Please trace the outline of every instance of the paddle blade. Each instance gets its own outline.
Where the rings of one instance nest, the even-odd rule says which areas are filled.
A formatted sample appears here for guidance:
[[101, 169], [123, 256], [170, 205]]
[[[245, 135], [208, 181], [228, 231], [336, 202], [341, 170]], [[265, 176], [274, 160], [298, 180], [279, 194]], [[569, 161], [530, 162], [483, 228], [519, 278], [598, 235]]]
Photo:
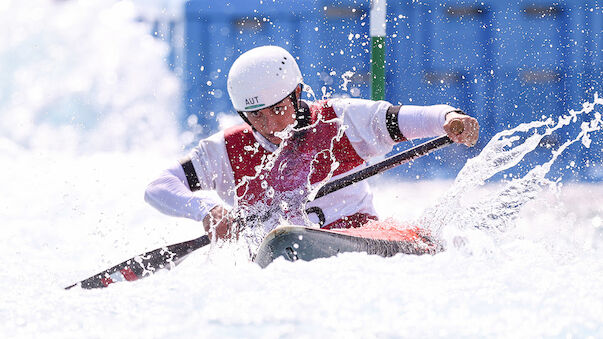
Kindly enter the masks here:
[[152, 274], [161, 269], [170, 269], [174, 267], [186, 256], [190, 253], [210, 243], [209, 237], [205, 235], [202, 237], [188, 241], [156, 249], [134, 257], [86, 279], [65, 288], [70, 289], [76, 286], [79, 286], [85, 289], [103, 288], [113, 283], [123, 281], [134, 281]]

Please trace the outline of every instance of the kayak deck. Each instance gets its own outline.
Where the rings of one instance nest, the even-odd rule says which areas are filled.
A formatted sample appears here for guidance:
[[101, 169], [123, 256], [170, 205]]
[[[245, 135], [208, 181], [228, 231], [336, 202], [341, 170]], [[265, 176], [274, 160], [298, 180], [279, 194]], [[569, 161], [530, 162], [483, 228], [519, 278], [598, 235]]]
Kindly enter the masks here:
[[416, 227], [401, 229], [390, 227], [385, 227], [381, 224], [376, 223], [359, 228], [330, 230], [311, 228], [300, 226], [282, 226], [272, 231], [267, 235], [262, 243], [254, 261], [263, 268], [279, 257], [283, 257], [290, 262], [300, 260], [309, 261], [320, 258], [325, 258], [347, 252], [363, 252], [388, 257], [400, 253], [416, 255], [429, 254], [435, 254], [441, 250], [440, 244], [431, 237], [426, 231]]

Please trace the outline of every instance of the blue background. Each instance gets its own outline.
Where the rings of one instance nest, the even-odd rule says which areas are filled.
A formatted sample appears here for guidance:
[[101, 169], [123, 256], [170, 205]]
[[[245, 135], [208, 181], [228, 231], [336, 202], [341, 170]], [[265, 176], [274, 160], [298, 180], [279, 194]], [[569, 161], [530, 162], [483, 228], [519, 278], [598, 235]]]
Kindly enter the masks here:
[[[453, 177], [468, 158], [476, 154], [496, 132], [547, 116], [559, 116], [571, 109], [579, 109], [584, 101], [592, 102], [595, 91], [602, 95], [603, 53], [603, 9], [598, 1], [387, 1], [386, 100], [396, 104], [412, 104], [423, 105], [446, 103], [460, 108], [479, 119], [482, 129], [480, 143], [472, 150], [458, 145], [398, 170], [396, 174], [406, 178], [424, 178]], [[334, 95], [370, 98], [370, 71], [369, 1], [258, 1], [242, 0], [211, 3], [205, 0], [186, 2], [184, 24], [185, 28], [182, 58], [182, 76], [185, 88], [183, 126], [190, 115], [197, 116], [205, 136], [217, 129], [216, 114], [233, 112], [226, 89], [227, 73], [232, 62], [242, 53], [251, 48], [267, 44], [281, 45], [296, 56], [307, 84], [321, 97], [323, 87]], [[580, 170], [564, 171], [565, 179], [603, 181], [601, 156], [602, 142], [599, 135], [591, 147], [568, 152], [563, 162], [576, 161]], [[346, 92], [340, 88], [342, 73], [352, 70], [356, 72]], [[526, 162], [536, 162], [550, 154], [538, 149]], [[553, 135], [545, 140], [542, 147], [559, 144], [560, 135]], [[173, 68], [177, 60], [173, 53], [168, 61]]]

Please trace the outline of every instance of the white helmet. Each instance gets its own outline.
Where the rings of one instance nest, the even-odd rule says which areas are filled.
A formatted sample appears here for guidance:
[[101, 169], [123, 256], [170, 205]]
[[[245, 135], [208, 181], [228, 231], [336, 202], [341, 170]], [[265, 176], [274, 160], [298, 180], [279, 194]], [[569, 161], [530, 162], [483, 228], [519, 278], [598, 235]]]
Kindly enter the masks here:
[[269, 107], [281, 101], [294, 91], [303, 79], [297, 63], [290, 53], [281, 47], [273, 46], [262, 46], [250, 50], [244, 53], [235, 60], [228, 74], [227, 88], [232, 103], [236, 111], [253, 111]]

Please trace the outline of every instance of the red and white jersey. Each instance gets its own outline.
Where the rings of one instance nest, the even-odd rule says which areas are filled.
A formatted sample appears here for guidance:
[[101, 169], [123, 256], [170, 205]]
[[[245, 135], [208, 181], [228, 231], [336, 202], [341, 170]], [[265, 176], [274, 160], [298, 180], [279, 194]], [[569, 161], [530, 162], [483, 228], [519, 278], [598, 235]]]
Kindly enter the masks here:
[[[202, 140], [188, 155], [188, 169], [179, 164], [167, 170], [147, 187], [145, 198], [154, 207], [167, 214], [201, 220], [206, 216], [210, 209], [217, 205], [233, 206], [236, 202], [253, 203], [264, 196], [269, 188], [284, 191], [293, 189], [307, 179], [311, 185], [324, 181], [331, 172], [333, 180], [359, 169], [374, 157], [380, 157], [390, 152], [397, 142], [409, 139], [441, 135], [445, 133], [442, 127], [447, 113], [456, 109], [448, 105], [420, 106], [393, 106], [388, 102], [357, 99], [332, 99], [309, 104], [312, 125], [297, 142], [289, 141], [280, 149], [279, 159], [288, 159], [261, 173], [259, 168], [278, 147], [245, 124], [229, 128]], [[376, 218], [370, 188], [365, 180], [309, 202], [305, 208], [319, 208], [324, 215], [324, 227], [353, 227], [362, 225], [369, 219]], [[191, 174], [186, 171], [195, 173], [194, 191], [189, 187]], [[319, 223], [318, 215], [313, 213], [308, 216], [312, 222]], [[312, 163], [312, 169], [295, 165]], [[339, 125], [343, 126], [343, 135], [338, 135]]]

